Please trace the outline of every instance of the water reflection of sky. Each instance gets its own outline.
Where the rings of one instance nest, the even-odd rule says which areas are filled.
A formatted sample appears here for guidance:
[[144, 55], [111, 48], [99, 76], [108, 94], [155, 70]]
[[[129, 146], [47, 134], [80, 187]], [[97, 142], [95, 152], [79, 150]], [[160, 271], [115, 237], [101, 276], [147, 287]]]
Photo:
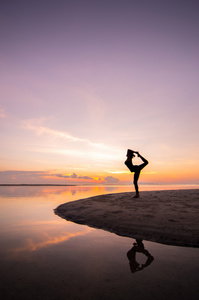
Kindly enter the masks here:
[[73, 223], [61, 219], [56, 216], [53, 211], [59, 204], [83, 198], [90, 197], [97, 194], [102, 194], [116, 191], [124, 191], [130, 188], [108, 187], [73, 187], [75, 186], [67, 187], [30, 186], [30, 187], [11, 186], [9, 187], [1, 187], [0, 192], [1, 200], [0, 204], [1, 226], [1, 237], [3, 237], [10, 242], [8, 244], [4, 243], [4, 247], [6, 246], [7, 250], [6, 252], [14, 255], [18, 254], [18, 256], [24, 252], [36, 250], [64, 242], [71, 238], [76, 236], [85, 235], [93, 229], [86, 226], [79, 226]]
[[[0, 253], [0, 262], [3, 276], [1, 282], [3, 299], [12, 299], [16, 298], [27, 299], [108, 299], [148, 299], [194, 299], [199, 291], [197, 284], [199, 277], [198, 273], [199, 265], [198, 257], [199, 249], [166, 246], [144, 241], [144, 247], [154, 258], [153, 262], [142, 270], [133, 274], [127, 256], [127, 252], [132, 249], [134, 240], [117, 236], [107, 232], [68, 222], [55, 215], [53, 209], [62, 203], [106, 193], [130, 191], [132, 187], [0, 187], [1, 246]], [[147, 258], [141, 253], [136, 253], [136, 261], [141, 266], [145, 263]]]

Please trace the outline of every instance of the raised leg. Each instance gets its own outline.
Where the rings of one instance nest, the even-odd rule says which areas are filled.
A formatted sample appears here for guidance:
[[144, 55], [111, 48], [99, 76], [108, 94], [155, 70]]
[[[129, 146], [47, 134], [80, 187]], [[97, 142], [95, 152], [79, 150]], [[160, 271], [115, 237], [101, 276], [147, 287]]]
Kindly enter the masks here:
[[137, 152], [138, 156], [139, 157], [140, 157], [143, 162], [143, 164], [139, 165], [139, 169], [142, 170], [148, 163], [148, 161], [138, 153]]

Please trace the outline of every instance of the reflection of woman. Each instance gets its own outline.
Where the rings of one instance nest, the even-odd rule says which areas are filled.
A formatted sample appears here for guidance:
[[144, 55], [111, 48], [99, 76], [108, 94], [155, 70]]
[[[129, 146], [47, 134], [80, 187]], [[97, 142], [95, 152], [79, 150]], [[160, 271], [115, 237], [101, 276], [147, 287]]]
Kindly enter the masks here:
[[[136, 243], [132, 244], [135, 245], [127, 252], [127, 256], [129, 261], [131, 272], [133, 273], [137, 271], [141, 271], [142, 270], [151, 264], [154, 259], [154, 257], [144, 248], [144, 244], [143, 244], [142, 240], [136, 239]], [[140, 265], [136, 260], [136, 252], [144, 254], [147, 258], [146, 262], [140, 266]]]
[[[127, 154], [127, 160], [125, 161], [125, 165], [128, 167], [131, 172], [134, 172], [134, 184], [136, 192], [136, 194], [134, 198], [139, 198], [138, 180], [139, 178], [140, 172], [148, 163], [148, 161], [143, 157], [139, 154], [139, 152], [128, 149]], [[134, 153], [136, 153], [138, 157], [140, 157], [143, 162], [141, 165], [133, 165], [132, 160], [135, 155]]]

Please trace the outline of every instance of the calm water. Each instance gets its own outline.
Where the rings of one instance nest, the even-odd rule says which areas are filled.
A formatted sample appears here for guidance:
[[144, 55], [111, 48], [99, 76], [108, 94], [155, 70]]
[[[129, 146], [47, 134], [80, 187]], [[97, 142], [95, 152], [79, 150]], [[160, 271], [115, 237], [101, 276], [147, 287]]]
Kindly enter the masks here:
[[[55, 215], [53, 209], [62, 203], [101, 194], [131, 191], [132, 187], [0, 187], [1, 240], [0, 257], [1, 272], [0, 285], [1, 299], [141, 299], [196, 299], [199, 295], [199, 249], [168, 246], [143, 241], [146, 252], [137, 254], [130, 264], [126, 254], [133, 246], [135, 240], [118, 236], [101, 230], [96, 230], [89, 227], [68, 222]], [[150, 264], [142, 269], [137, 268], [135, 260], [141, 265], [147, 262], [147, 253], [155, 259], [149, 259]], [[135, 247], [131, 250], [132, 258], [135, 253]]]

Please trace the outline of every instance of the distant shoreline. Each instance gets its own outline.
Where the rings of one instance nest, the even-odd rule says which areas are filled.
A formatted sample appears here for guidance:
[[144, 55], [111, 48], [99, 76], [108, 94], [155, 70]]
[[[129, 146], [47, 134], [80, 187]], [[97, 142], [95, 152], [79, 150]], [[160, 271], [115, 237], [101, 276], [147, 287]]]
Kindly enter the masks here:
[[76, 186], [78, 185], [74, 185], [70, 184], [72, 185], [64, 184], [0, 184], [0, 186]]
[[[38, 186], [42, 187], [46, 186], [51, 187], [77, 187], [81, 186], [88, 187], [109, 187], [107, 186], [116, 187], [122, 187], [131, 186], [132, 188], [132, 184], [85, 184], [47, 184], [49, 183], [39, 184], [40, 183], [35, 184], [27, 183], [28, 184], [22, 183], [15, 184], [11, 183], [0, 183], [0, 187], [13, 187], [29, 187]], [[155, 185], [149, 184], [143, 184], [139, 185], [142, 186], [142, 189], [145, 188], [144, 191], [161, 190], [171, 190], [175, 189], [179, 190], [184, 189], [199, 189], [199, 184], [168, 184], [170, 185], [164, 184], [153, 184]]]

